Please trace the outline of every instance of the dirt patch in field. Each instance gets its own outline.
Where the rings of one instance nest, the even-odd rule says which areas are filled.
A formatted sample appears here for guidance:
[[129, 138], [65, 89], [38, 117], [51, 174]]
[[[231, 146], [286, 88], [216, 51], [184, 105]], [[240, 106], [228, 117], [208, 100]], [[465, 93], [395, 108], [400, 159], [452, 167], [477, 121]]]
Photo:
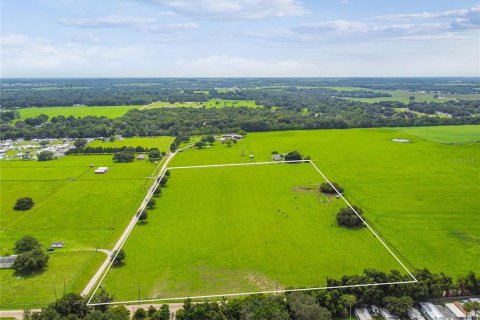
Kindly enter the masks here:
[[307, 186], [294, 186], [292, 189], [292, 191], [297, 192], [315, 192], [319, 191], [319, 185], [311, 185]]
[[273, 280], [261, 274], [249, 274], [244, 278], [251, 284], [257, 288], [262, 291], [279, 290], [284, 290], [284, 287], [276, 281]]

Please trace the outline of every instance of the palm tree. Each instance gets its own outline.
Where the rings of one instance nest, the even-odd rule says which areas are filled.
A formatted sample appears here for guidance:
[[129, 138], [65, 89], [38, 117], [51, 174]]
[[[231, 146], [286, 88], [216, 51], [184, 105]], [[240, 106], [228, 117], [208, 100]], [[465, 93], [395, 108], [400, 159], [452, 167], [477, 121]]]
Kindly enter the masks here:
[[467, 302], [465, 303], [464, 303], [463, 307], [467, 313], [473, 311], [475, 320], [476, 318], [477, 311], [480, 309], [480, 302]]
[[351, 319], [352, 314], [351, 310], [353, 305], [355, 305], [357, 301], [357, 297], [354, 295], [348, 294], [341, 296], [341, 300], [344, 305], [349, 307], [349, 316]]

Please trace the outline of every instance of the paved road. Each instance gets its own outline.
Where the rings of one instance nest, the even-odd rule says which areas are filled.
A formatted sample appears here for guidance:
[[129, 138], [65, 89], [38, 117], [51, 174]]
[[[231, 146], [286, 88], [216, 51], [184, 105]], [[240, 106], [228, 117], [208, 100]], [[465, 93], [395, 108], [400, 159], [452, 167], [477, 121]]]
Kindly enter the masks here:
[[[145, 209], [148, 202], [153, 195], [153, 193], [158, 184], [157, 180], [163, 175], [167, 168], [169, 163], [174, 157], [176, 154], [176, 152], [171, 152], [168, 156], [155, 180], [144, 199], [139, 208], [135, 213], [130, 222], [119, 239], [116, 243], [112, 250], [112, 252], [120, 249], [133, 228], [134, 228], [138, 220], [137, 213], [142, 211]], [[94, 287], [98, 282], [110, 264], [110, 256], [109, 254], [95, 274], [90, 280], [80, 295], [87, 296], [91, 292]]]

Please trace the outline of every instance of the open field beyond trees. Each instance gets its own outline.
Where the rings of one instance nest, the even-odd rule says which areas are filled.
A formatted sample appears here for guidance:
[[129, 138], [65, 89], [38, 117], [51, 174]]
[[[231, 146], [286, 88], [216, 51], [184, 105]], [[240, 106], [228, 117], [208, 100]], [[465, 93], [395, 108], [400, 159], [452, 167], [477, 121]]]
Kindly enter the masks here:
[[105, 116], [109, 118], [116, 118], [120, 117], [130, 110], [139, 108], [142, 106], [72, 106], [68, 107], [47, 107], [37, 108], [35, 107], [18, 109], [20, 115], [20, 119], [30, 118], [39, 116], [41, 114], [45, 114], [51, 118], [62, 115], [66, 117], [72, 115], [76, 117], [97, 116]]
[[105, 141], [99, 140], [95, 140], [89, 143], [88, 146], [93, 147], [97, 147], [114, 148], [126, 146], [129, 147], [135, 147], [140, 146], [144, 148], [157, 148], [161, 151], [167, 152], [173, 140], [173, 137], [132, 137], [121, 139], [117, 139], [114, 141], [109, 141], [108, 139]]

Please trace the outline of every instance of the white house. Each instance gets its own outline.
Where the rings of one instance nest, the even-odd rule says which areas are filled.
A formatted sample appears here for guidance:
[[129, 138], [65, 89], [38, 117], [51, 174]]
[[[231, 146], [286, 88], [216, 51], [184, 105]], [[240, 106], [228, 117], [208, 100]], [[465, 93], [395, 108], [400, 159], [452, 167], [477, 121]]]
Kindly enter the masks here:
[[61, 242], [53, 242], [51, 245], [52, 248], [63, 248], [65, 245], [63, 241]]
[[18, 256], [16, 255], [10, 255], [12, 256], [0, 257], [0, 269], [12, 268], [13, 265], [15, 261]]

